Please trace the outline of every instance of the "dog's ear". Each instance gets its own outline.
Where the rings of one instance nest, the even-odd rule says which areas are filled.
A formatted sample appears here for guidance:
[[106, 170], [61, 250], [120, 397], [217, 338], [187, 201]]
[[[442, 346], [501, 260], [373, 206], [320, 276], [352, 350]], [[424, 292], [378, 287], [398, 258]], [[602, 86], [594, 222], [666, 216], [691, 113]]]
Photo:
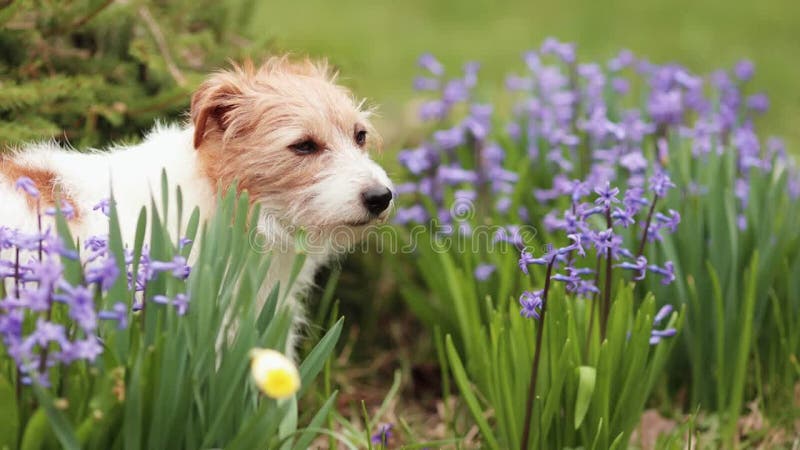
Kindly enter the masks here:
[[190, 112], [192, 121], [194, 125], [194, 148], [199, 148], [206, 136], [206, 133], [214, 129], [224, 132], [230, 121], [230, 112], [240, 104], [242, 97], [241, 81], [235, 72], [223, 72], [212, 76], [201, 85], [192, 96]]

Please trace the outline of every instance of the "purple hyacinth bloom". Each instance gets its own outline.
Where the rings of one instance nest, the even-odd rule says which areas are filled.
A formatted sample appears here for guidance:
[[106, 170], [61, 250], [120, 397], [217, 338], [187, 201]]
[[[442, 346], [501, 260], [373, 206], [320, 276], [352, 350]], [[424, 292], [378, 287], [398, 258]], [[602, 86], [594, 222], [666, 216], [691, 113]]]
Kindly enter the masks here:
[[493, 238], [493, 242], [505, 242], [513, 245], [518, 248], [522, 248], [525, 244], [521, 227], [517, 225], [510, 225], [508, 226], [498, 228]]
[[84, 249], [89, 250], [94, 253], [103, 253], [108, 251], [108, 238], [105, 236], [89, 236], [84, 242]]
[[419, 76], [414, 78], [413, 82], [413, 86], [415, 90], [420, 91], [433, 91], [439, 89], [440, 85], [440, 80], [434, 78]]
[[684, 109], [683, 100], [683, 96], [680, 90], [676, 89], [672, 89], [668, 91], [656, 91], [652, 92], [648, 103], [648, 110], [652, 118], [656, 123], [668, 125], [681, 123], [683, 118]]
[[98, 339], [98, 338], [93, 335], [89, 335], [86, 339], [74, 341], [70, 343], [60, 352], [59, 357], [62, 362], [66, 363], [70, 363], [76, 360], [83, 359], [92, 362], [102, 353], [103, 348]]
[[669, 229], [671, 233], [675, 233], [680, 222], [681, 218], [680, 214], [676, 211], [671, 209], [669, 210], [670, 216], [660, 213], [655, 213], [655, 218], [660, 224], [660, 225]]
[[28, 337], [37, 345], [41, 348], [45, 348], [52, 342], [59, 344], [59, 346], [64, 347], [67, 343], [67, 338], [65, 328], [63, 325], [55, 323], [49, 322], [40, 317], [37, 319], [36, 328], [32, 334]]
[[437, 173], [437, 178], [445, 184], [453, 185], [463, 183], [474, 183], [478, 181], [477, 175], [474, 171], [465, 169], [458, 167], [439, 166]]
[[656, 265], [651, 265], [647, 267], [650, 271], [654, 273], [662, 276], [661, 283], [665, 285], [671, 284], [675, 279], [674, 266], [672, 262], [668, 261], [665, 264], [663, 268]]
[[395, 215], [394, 222], [403, 225], [410, 223], [415, 223], [424, 224], [429, 218], [428, 213], [422, 205], [415, 205], [405, 208], [399, 208]]
[[595, 200], [595, 204], [602, 206], [606, 209], [610, 208], [612, 203], [618, 203], [619, 201], [616, 196], [619, 194], [619, 189], [615, 187], [613, 188], [609, 185], [611, 184], [607, 182], [604, 187], [595, 188], [595, 192], [599, 197]]
[[474, 275], [477, 280], [482, 281], [486, 280], [494, 273], [496, 269], [496, 265], [486, 263], [482, 263], [477, 266], [474, 271]]
[[672, 305], [667, 304], [660, 308], [656, 315], [655, 315], [653, 323], [657, 325], [672, 313], [673, 309]]
[[643, 256], [638, 256], [635, 262], [625, 262], [615, 265], [616, 267], [637, 272], [633, 279], [636, 281], [644, 280], [648, 266], [647, 263], [647, 259]]
[[734, 67], [734, 76], [741, 81], [747, 81], [751, 79], [755, 71], [755, 67], [752, 61], [745, 59], [741, 59]]
[[97, 325], [97, 318], [94, 304], [93, 293], [87, 287], [79, 285], [74, 287], [62, 282], [60, 288], [64, 293], [53, 295], [54, 300], [67, 304], [69, 307], [69, 317], [77, 323], [85, 332], [90, 333], [96, 329]]
[[747, 108], [759, 114], [764, 113], [768, 110], [769, 106], [769, 100], [766, 94], [762, 93], [758, 93], [750, 96], [746, 99]]
[[518, 263], [520, 269], [524, 274], [529, 275], [528, 266], [532, 264], [537, 264], [543, 261], [540, 259], [534, 258], [530, 252], [526, 251], [522, 251], [519, 258]]
[[610, 229], [592, 233], [592, 240], [598, 252], [602, 253], [605, 256], [608, 251], [611, 251], [612, 258], [616, 258], [619, 253], [622, 244], [622, 240], [621, 236], [614, 234], [613, 229], [609, 228]]
[[188, 309], [189, 303], [189, 299], [188, 295], [184, 294], [177, 294], [173, 300], [172, 304], [176, 309], [177, 315], [181, 316], [185, 315]]
[[648, 163], [647, 159], [643, 155], [640, 151], [634, 151], [626, 154], [622, 156], [619, 160], [620, 166], [626, 169], [631, 172], [640, 172], [646, 170]]
[[546, 39], [543, 43], [540, 50], [542, 54], [547, 54], [554, 55], [561, 59], [565, 63], [570, 64], [574, 63], [576, 59], [575, 50], [575, 45], [571, 43], [561, 42], [556, 39], [551, 37]]
[[432, 163], [430, 156], [430, 152], [427, 148], [421, 147], [421, 148], [410, 150], [403, 150], [398, 153], [398, 161], [413, 174], [418, 175], [431, 167]]
[[178, 294], [172, 299], [163, 295], [157, 295], [153, 296], [152, 301], [159, 304], [166, 305], [172, 305], [176, 310], [177, 314], [181, 316], [185, 314], [188, 308], [189, 302], [189, 297], [185, 294]]
[[183, 249], [187, 246], [193, 243], [193, 240], [186, 237], [181, 237], [178, 242], [178, 250], [182, 250]]
[[128, 317], [129, 309], [127, 305], [121, 302], [116, 302], [113, 306], [111, 310], [107, 311], [99, 311], [97, 317], [102, 320], [111, 320], [117, 322], [117, 327], [121, 330], [127, 328], [128, 322]]
[[536, 72], [542, 67], [540, 58], [536, 51], [528, 51], [523, 54], [523, 59], [529, 71]]
[[96, 260], [87, 266], [85, 272], [85, 280], [89, 283], [98, 283], [102, 290], [106, 291], [111, 288], [119, 275], [119, 269], [113, 257], [109, 256]]
[[611, 214], [612, 219], [614, 220], [614, 224], [622, 226], [623, 228], [627, 228], [635, 223], [634, 212], [626, 209], [624, 210], [617, 207]]
[[15, 187], [22, 190], [29, 196], [37, 200], [40, 196], [40, 193], [36, 186], [35, 182], [29, 177], [24, 176], [17, 179], [15, 183]]
[[45, 214], [49, 216], [57, 216], [59, 209], [64, 218], [68, 220], [75, 218], [76, 212], [74, 206], [69, 202], [65, 200], [61, 200], [60, 208], [53, 207], [49, 207], [45, 209]]
[[461, 79], [455, 79], [447, 82], [442, 91], [442, 100], [448, 105], [452, 105], [458, 103], [467, 101], [470, 96], [470, 89], [467, 83]]
[[663, 338], [672, 337], [677, 334], [677, 330], [673, 328], [662, 330], [651, 330], [651, 336], [649, 340], [650, 345], [655, 345], [659, 343]]
[[655, 193], [656, 196], [661, 197], [665, 197], [669, 189], [675, 187], [675, 185], [670, 179], [668, 175], [663, 171], [659, 171], [651, 177], [650, 182], [650, 190]]
[[568, 234], [567, 236], [573, 243], [570, 245], [559, 250], [559, 253], [562, 254], [573, 251], [576, 251], [579, 256], [585, 256], [586, 254], [585, 250], [582, 244], [582, 235], [578, 233], [574, 233], [572, 234]]
[[426, 121], [443, 119], [447, 116], [449, 109], [447, 105], [442, 100], [431, 100], [421, 104], [419, 108], [419, 116], [421, 120]]
[[376, 432], [371, 436], [371, 443], [377, 445], [388, 446], [389, 439], [392, 437], [393, 424], [388, 423], [386, 424], [381, 424], [378, 428]]
[[38, 281], [40, 285], [49, 289], [57, 283], [63, 272], [63, 266], [58, 258], [48, 258], [41, 261], [34, 260], [27, 264], [22, 265], [23, 270], [22, 279], [25, 281]]
[[463, 127], [460, 125], [449, 129], [441, 130], [434, 132], [433, 139], [438, 149], [444, 150], [448, 150], [459, 147], [465, 143], [466, 139]]
[[630, 89], [630, 83], [627, 78], [618, 77], [614, 77], [611, 81], [611, 85], [614, 92], [620, 95], [624, 95], [628, 93]]
[[420, 56], [418, 60], [418, 64], [422, 69], [426, 70], [432, 74], [438, 76], [443, 75], [444, 71], [444, 67], [433, 55], [429, 53], [425, 53]]
[[186, 258], [179, 256], [175, 256], [172, 261], [165, 262], [157, 261], [150, 261], [150, 269], [155, 272], [171, 272], [174, 277], [184, 280], [187, 279], [191, 272], [191, 268], [187, 263]]
[[110, 216], [111, 208], [111, 199], [107, 198], [100, 201], [100, 202], [93, 206], [93, 210], [97, 211], [98, 210], [107, 217]]
[[521, 294], [519, 301], [521, 308], [520, 314], [524, 317], [529, 318], [533, 318], [537, 320], [540, 318], [540, 312], [543, 305], [543, 299], [542, 297], [543, 291], [540, 290], [536, 291], [526, 291]]
[[505, 84], [506, 88], [510, 91], [528, 91], [533, 89], [534, 85], [533, 80], [527, 77], [522, 77], [514, 75], [510, 75], [506, 77]]
[[627, 49], [623, 49], [612, 59], [608, 62], [607, 66], [610, 71], [615, 72], [619, 71], [631, 65], [635, 62], [635, 58], [632, 52]]

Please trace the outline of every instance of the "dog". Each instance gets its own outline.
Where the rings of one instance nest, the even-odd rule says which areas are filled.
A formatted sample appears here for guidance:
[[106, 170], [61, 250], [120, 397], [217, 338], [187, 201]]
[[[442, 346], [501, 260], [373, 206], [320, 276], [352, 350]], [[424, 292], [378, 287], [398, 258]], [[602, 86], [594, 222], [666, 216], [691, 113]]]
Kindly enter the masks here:
[[[180, 185], [185, 211], [199, 210], [202, 221], [214, 213], [218, 190], [225, 190], [235, 182], [239, 191], [247, 191], [251, 202], [260, 206], [258, 250], [273, 251], [273, 261], [262, 291], [268, 293], [277, 282], [286, 287], [296, 253], [294, 237], [301, 228], [313, 244], [288, 297], [298, 324], [303, 321], [299, 298], [313, 283], [314, 272], [353, 244], [370, 224], [385, 221], [393, 203], [392, 185], [385, 171], [369, 157], [369, 149], [380, 146], [380, 137], [370, 121], [371, 113], [344, 87], [336, 83], [337, 75], [326, 62], [280, 56], [270, 58], [257, 69], [251, 62], [212, 74], [192, 95], [189, 122], [183, 125], [156, 125], [140, 144], [79, 153], [52, 143], [30, 145], [0, 156], [0, 225], [30, 231], [37, 230], [37, 208], [54, 204], [56, 195], [72, 212], [68, 220], [72, 233], [83, 241], [90, 236], [107, 234], [108, 218], [94, 207], [109, 198], [113, 192], [123, 237], [127, 245], [132, 245], [140, 209], [161, 197], [162, 170], [168, 175], [170, 194]], [[14, 185], [21, 176], [32, 180], [42, 195], [38, 206]], [[168, 223], [178, 221], [176, 212], [169, 210]], [[293, 349], [296, 336], [293, 332], [288, 348]]]

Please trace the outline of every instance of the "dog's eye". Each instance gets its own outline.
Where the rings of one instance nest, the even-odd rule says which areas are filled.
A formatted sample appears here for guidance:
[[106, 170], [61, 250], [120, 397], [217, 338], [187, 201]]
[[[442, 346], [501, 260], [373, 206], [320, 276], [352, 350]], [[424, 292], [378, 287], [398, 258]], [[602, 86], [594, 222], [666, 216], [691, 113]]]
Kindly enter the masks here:
[[361, 130], [357, 131], [355, 136], [355, 140], [358, 146], [362, 146], [366, 143], [366, 139], [367, 133], [365, 130]]
[[318, 151], [319, 147], [315, 141], [308, 139], [291, 145], [290, 147], [295, 153], [303, 155], [312, 154]]

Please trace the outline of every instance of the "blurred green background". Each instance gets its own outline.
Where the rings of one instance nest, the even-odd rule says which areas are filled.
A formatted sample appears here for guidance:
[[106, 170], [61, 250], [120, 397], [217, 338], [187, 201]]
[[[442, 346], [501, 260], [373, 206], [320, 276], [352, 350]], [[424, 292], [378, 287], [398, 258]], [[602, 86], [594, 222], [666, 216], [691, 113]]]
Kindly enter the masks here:
[[383, 119], [382, 129], [391, 143], [403, 140], [401, 128], [392, 126], [403, 122], [411, 114], [405, 105], [412, 95], [411, 80], [416, 71], [416, 59], [422, 52], [431, 51], [453, 70], [458, 70], [464, 61], [473, 59], [482, 62], [481, 79], [500, 88], [508, 70], [521, 70], [520, 55], [525, 50], [537, 47], [547, 35], [578, 43], [579, 57], [585, 60], [606, 60], [625, 47], [656, 62], [679, 62], [700, 73], [731, 66], [740, 58], [751, 58], [758, 68], [752, 88], [769, 93], [772, 108], [763, 123], [765, 132], [782, 135], [796, 148], [800, 138], [800, 0], [747, 1], [743, 0], [610, 0], [519, 1], [515, 0], [408, 0], [404, 1], [310, 0], [295, 2], [274, 2], [262, 5], [254, 25], [271, 37], [278, 48], [328, 57], [341, 67], [346, 82], [362, 95], [379, 104]]

